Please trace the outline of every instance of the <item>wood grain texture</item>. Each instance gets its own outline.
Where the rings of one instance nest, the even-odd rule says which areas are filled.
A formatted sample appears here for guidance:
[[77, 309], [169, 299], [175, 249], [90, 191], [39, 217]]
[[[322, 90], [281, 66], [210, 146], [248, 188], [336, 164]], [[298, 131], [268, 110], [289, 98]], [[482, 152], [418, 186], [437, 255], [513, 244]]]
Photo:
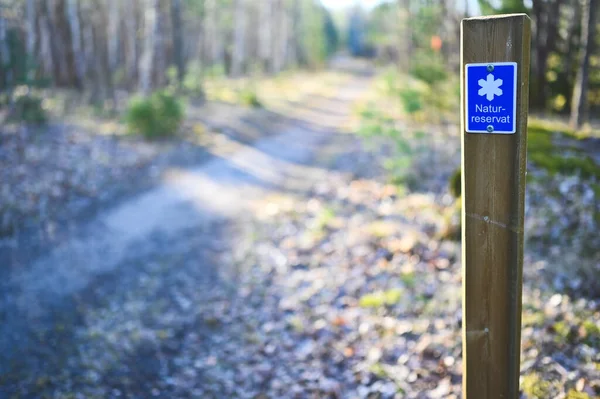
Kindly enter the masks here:
[[[520, 345], [524, 210], [528, 97], [530, 53], [530, 19], [523, 13], [490, 17], [464, 19], [461, 25], [461, 69], [462, 189], [463, 295], [463, 397], [470, 399], [518, 399], [519, 390]], [[483, 62], [517, 62], [517, 117], [515, 134], [474, 134], [465, 132], [464, 76], [465, 64]]]

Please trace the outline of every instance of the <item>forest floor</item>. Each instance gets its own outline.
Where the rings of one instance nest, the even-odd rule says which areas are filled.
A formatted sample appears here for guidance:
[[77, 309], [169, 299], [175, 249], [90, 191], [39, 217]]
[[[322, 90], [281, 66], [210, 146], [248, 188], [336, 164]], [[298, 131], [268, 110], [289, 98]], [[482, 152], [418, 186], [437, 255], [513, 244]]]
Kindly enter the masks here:
[[[455, 200], [448, 192], [448, 179], [460, 161], [460, 141], [456, 129], [432, 126], [424, 130], [428, 146], [411, 164], [412, 186], [403, 191], [390, 184], [381, 162], [382, 150], [351, 133], [356, 121], [355, 106], [371, 89], [373, 79], [364, 73], [339, 73], [292, 77], [265, 99], [266, 109], [254, 110], [221, 103], [188, 107], [188, 118], [180, 137], [155, 144], [113, 134], [119, 128], [107, 123], [86, 124], [75, 120], [35, 133], [9, 129], [2, 133], [2, 205], [12, 194], [0, 255], [0, 398], [459, 398], [461, 390], [461, 301], [460, 242], [445, 238], [455, 223]], [[600, 396], [600, 301], [572, 294], [572, 288], [558, 277], [548, 285], [538, 277], [554, 255], [573, 255], [555, 240], [553, 245], [531, 245], [526, 252], [524, 291], [522, 376], [523, 398], [594, 398]], [[540, 186], [566, 193], [580, 189], [573, 177], [566, 186], [532, 181], [532, 207], [541, 202], [561, 208], [574, 198], [550, 199]], [[529, 228], [537, 232], [547, 219], [534, 211]]]

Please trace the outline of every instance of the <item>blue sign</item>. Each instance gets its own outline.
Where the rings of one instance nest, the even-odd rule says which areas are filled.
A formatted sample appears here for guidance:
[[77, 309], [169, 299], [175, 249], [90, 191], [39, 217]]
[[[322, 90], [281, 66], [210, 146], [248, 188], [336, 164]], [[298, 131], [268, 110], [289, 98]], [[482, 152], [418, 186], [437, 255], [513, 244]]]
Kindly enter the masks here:
[[466, 132], [471, 133], [483, 133], [514, 134], [516, 130], [517, 67], [517, 63], [513, 62], [501, 62], [497, 63], [474, 63], [465, 65], [465, 104]]

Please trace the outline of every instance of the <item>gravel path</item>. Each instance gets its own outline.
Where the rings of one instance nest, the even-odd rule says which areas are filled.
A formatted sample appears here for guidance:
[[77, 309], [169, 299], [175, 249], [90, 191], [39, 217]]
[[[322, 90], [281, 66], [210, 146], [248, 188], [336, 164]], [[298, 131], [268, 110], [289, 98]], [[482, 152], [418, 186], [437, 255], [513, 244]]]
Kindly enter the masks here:
[[[279, 134], [253, 142], [222, 136], [209, 161], [195, 167], [168, 167], [154, 188], [101, 211], [92, 221], [81, 223], [66, 238], [33, 262], [13, 263], [0, 282], [0, 398], [216, 398], [458, 399], [461, 394], [461, 298], [460, 243], [446, 239], [457, 213], [447, 189], [447, 176], [454, 170], [459, 154], [459, 139], [439, 133], [427, 137], [426, 153], [419, 153], [412, 166], [413, 190], [400, 195], [396, 187], [386, 184], [378, 153], [367, 151], [360, 139], [334, 129], [346, 125], [354, 103], [369, 83], [368, 77], [357, 77], [345, 83], [335, 97], [293, 103], [295, 124], [281, 129]], [[575, 300], [542, 284], [539, 253], [529, 251], [525, 260], [522, 375], [523, 398], [596, 398], [600, 393], [600, 302], [583, 298]]]
[[[216, 260], [214, 253], [226, 250], [229, 240], [223, 229], [231, 220], [253, 211], [255, 202], [284, 186], [292, 190], [300, 190], [312, 181], [302, 174], [314, 155], [328, 138], [331, 125], [336, 127], [347, 114], [335, 115], [320, 111], [318, 102], [305, 107], [312, 116], [272, 137], [261, 140], [251, 147], [238, 141], [208, 162], [196, 168], [169, 168], [155, 188], [101, 212], [91, 221], [79, 226], [56, 246], [33, 261], [4, 269], [1, 286], [0, 311], [0, 395], [20, 394], [24, 397], [61, 397], [75, 393], [82, 397], [118, 397], [120, 387], [133, 396], [147, 397], [154, 382], [147, 380], [147, 372], [163, 378], [156, 382], [156, 396], [171, 397], [173, 378], [168, 378], [177, 348], [183, 346], [191, 330], [200, 335], [206, 327], [194, 328], [203, 322], [200, 312], [214, 301], [211, 296], [229, 293], [233, 283], [234, 270]], [[319, 100], [323, 107], [343, 105], [349, 111], [351, 101], [365, 84], [357, 80], [352, 86], [344, 89], [336, 100], [324, 98]]]

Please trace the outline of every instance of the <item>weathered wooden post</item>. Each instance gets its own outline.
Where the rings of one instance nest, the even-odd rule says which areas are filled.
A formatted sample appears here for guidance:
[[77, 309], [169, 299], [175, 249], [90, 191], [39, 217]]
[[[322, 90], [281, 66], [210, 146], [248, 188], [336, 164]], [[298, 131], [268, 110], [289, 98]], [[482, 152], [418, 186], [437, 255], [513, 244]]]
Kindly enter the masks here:
[[525, 13], [463, 19], [461, 26], [461, 77], [462, 99], [461, 109], [462, 139], [462, 194], [463, 296], [463, 385], [464, 399], [517, 399], [519, 394], [521, 306], [523, 254], [524, 203], [526, 170], [526, 150], [530, 49], [530, 20]]

